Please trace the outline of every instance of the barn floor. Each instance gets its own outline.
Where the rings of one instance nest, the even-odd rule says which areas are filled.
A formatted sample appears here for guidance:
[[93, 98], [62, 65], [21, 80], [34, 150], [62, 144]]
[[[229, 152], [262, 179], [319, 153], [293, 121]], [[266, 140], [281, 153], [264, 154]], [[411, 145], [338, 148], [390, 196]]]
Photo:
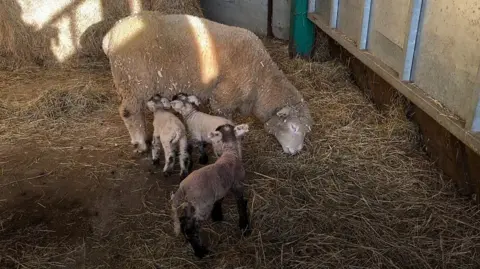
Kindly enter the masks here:
[[311, 63], [288, 59], [286, 44], [276, 41], [265, 41], [275, 60], [309, 101], [316, 124], [305, 151], [297, 157], [284, 156], [274, 138], [266, 135], [259, 123], [250, 118], [236, 121], [252, 123], [251, 131], [245, 141], [244, 155], [248, 176], [248, 194], [254, 229], [251, 236], [241, 239], [238, 231], [236, 207], [230, 196], [224, 206], [225, 222], [205, 225], [204, 234], [214, 252], [214, 256], [198, 261], [181, 237], [174, 237], [170, 217], [168, 198], [179, 182], [176, 176], [164, 180], [159, 169], [152, 168], [147, 156], [133, 156], [127, 132], [117, 112], [117, 101], [109, 71], [102, 65], [74, 70], [52, 70], [26, 69], [0, 73], [0, 268], [303, 268], [480, 268], [480, 231], [478, 210], [471, 201], [456, 196], [454, 189], [420, 150], [415, 129], [403, 116], [400, 103], [388, 112], [378, 112], [350, 80], [346, 68], [336, 61]]

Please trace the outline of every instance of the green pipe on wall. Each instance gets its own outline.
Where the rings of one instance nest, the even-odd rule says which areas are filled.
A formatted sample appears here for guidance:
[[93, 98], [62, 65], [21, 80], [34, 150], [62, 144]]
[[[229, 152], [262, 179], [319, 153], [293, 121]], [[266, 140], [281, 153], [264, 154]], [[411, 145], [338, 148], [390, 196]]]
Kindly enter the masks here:
[[315, 37], [315, 25], [309, 20], [307, 16], [308, 10], [308, 0], [291, 0], [290, 19], [290, 26], [289, 49], [289, 53], [290, 57], [299, 56], [305, 58], [311, 58], [314, 47]]

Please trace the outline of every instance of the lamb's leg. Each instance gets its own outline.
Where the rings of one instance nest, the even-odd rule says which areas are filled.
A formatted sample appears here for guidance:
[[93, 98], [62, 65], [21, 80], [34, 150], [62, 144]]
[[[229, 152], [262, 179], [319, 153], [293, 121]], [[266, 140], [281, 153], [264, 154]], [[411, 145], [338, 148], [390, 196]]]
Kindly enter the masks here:
[[200, 259], [209, 254], [209, 250], [202, 244], [201, 239], [199, 235], [200, 231], [200, 227], [199, 222], [197, 218], [188, 214], [181, 220], [182, 226], [182, 231], [185, 237], [192, 247], [196, 256]]
[[185, 136], [181, 138], [180, 139], [178, 143], [179, 145], [180, 165], [181, 169], [180, 176], [180, 180], [183, 180], [191, 171], [192, 166], [191, 162], [191, 158], [190, 154], [191, 148], [189, 150], [189, 145], [186, 136]]
[[224, 199], [225, 198], [220, 198], [222, 199], [217, 200], [214, 204], [213, 208], [211, 212], [211, 217], [214, 222], [218, 222], [223, 221], [222, 203]]
[[165, 164], [163, 170], [164, 177], [169, 177], [174, 166], [175, 160], [175, 152], [173, 149], [171, 143], [170, 145], [170, 141], [162, 141], [162, 144], [164, 152], [165, 160]]
[[142, 153], [147, 151], [147, 146], [146, 139], [147, 139], [145, 127], [145, 116], [142, 110], [143, 105], [141, 101], [136, 99], [132, 100], [128, 99], [123, 99], [121, 104], [119, 108], [119, 112], [129, 133], [131, 139], [131, 143], [135, 148], [134, 152], [138, 153]]
[[235, 197], [237, 205], [237, 208], [239, 216], [239, 227], [242, 231], [243, 236], [247, 236], [251, 234], [251, 228], [248, 211], [248, 201], [244, 196], [244, 187], [240, 184], [242, 183], [237, 183], [232, 187], [232, 191]]
[[207, 164], [208, 162], [208, 156], [206, 152], [206, 148], [207, 144], [206, 142], [201, 141], [198, 145], [200, 157], [199, 158], [199, 163], [203, 165]]
[[152, 164], [156, 166], [158, 166], [160, 157], [161, 145], [160, 137], [156, 136], [154, 136], [152, 142]]

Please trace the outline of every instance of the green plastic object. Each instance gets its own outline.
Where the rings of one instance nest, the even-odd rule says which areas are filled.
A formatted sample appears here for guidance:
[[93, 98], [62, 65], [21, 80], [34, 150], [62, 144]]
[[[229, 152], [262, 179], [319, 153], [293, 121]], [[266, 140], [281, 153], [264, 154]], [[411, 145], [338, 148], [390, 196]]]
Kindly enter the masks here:
[[315, 36], [315, 25], [309, 20], [307, 16], [308, 10], [308, 0], [291, 0], [290, 21], [289, 53], [291, 57], [299, 56], [305, 58], [311, 58], [314, 46]]

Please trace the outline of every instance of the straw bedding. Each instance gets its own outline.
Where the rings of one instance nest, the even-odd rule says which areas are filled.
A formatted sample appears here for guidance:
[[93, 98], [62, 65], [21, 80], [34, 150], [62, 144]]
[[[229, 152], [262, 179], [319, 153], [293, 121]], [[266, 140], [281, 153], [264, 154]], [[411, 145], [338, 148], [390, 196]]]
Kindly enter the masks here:
[[[198, 262], [181, 237], [174, 238], [169, 212], [168, 196], [178, 183], [175, 179], [163, 179], [160, 172], [150, 168], [148, 160], [132, 158], [127, 132], [116, 112], [116, 101], [108, 69], [104, 67], [76, 70], [21, 70], [1, 73], [0, 132], [1, 146], [10, 150], [1, 152], [2, 174], [0, 204], [0, 267], [7, 268], [303, 268], [478, 268], [480, 264], [478, 254], [480, 235], [478, 210], [471, 201], [457, 197], [451, 185], [419, 149], [416, 128], [405, 119], [400, 101], [387, 112], [378, 112], [353, 84], [345, 67], [335, 60], [312, 62], [288, 58], [286, 45], [282, 42], [265, 40], [266, 45], [276, 61], [307, 99], [316, 123], [303, 153], [295, 157], [285, 156], [275, 139], [265, 133], [260, 124], [251, 118], [237, 118], [236, 122], [249, 122], [252, 127], [244, 142], [244, 159], [248, 172], [248, 195], [254, 230], [250, 238], [238, 238], [236, 204], [229, 198], [224, 206], [226, 220], [219, 224], [206, 223], [204, 233], [214, 253], [213, 257]], [[24, 150], [35, 160], [24, 161]], [[41, 169], [41, 173], [32, 173], [31, 169]], [[52, 110], [52, 103], [62, 108]]]

